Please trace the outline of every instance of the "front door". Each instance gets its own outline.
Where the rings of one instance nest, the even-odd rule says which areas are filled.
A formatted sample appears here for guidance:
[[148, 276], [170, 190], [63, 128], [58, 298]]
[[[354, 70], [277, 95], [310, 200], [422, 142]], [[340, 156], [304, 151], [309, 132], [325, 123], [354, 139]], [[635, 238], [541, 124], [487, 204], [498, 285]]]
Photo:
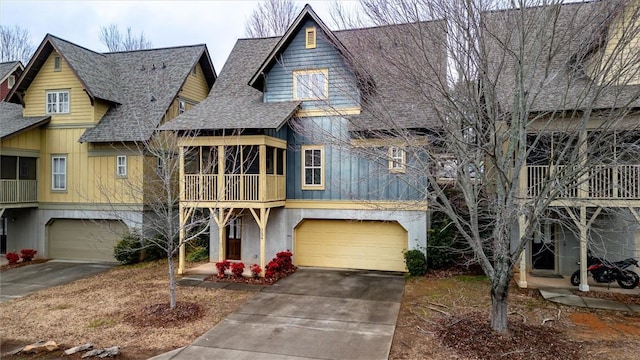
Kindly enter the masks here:
[[553, 224], [547, 222], [540, 225], [540, 230], [535, 232], [531, 245], [532, 263], [532, 268], [538, 270], [555, 270], [555, 233]]
[[226, 259], [233, 260], [241, 260], [241, 218], [237, 218], [235, 219], [231, 219], [226, 227]]

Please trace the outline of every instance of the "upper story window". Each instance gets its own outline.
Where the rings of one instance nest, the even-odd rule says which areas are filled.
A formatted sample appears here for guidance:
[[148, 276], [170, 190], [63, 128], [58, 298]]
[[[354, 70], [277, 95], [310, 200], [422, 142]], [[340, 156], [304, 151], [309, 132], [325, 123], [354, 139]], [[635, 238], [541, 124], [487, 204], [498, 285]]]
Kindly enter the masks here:
[[312, 70], [301, 70], [293, 72], [293, 92], [295, 100], [323, 100], [328, 98], [328, 69], [316, 69]]
[[305, 43], [306, 41], [305, 48], [307, 49], [311, 49], [316, 48], [316, 28], [314, 27], [307, 27], [305, 33]]
[[126, 177], [127, 175], [127, 156], [122, 155], [118, 155], [116, 159], [116, 176], [119, 177]]
[[192, 68], [191, 75], [196, 76], [197, 76], [197, 65], [196, 65]]
[[324, 190], [324, 146], [302, 146], [302, 166], [303, 176], [302, 189], [305, 190]]
[[11, 75], [8, 77], [8, 81], [7, 83], [8, 89], [11, 89], [15, 84], [15, 75]]
[[66, 161], [67, 159], [65, 155], [56, 155], [52, 157], [52, 190], [57, 191], [62, 191], [66, 190], [66, 176], [67, 170]]
[[405, 150], [401, 147], [397, 146], [389, 146], [389, 164], [388, 164], [390, 172], [404, 172], [406, 165], [406, 154]]
[[69, 113], [69, 93], [68, 89], [63, 91], [46, 91], [46, 110], [47, 114]]
[[54, 71], [61, 71], [61, 60], [60, 56], [54, 56]]
[[186, 110], [186, 104], [184, 100], [179, 100], [178, 104], [179, 106], [178, 110], [178, 114], [181, 114], [185, 112]]

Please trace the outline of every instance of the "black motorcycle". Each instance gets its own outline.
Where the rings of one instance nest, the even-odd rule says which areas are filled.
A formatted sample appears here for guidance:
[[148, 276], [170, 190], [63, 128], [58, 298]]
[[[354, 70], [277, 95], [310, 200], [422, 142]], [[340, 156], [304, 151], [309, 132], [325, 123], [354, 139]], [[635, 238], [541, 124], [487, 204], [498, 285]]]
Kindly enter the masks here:
[[[601, 259], [594, 256], [588, 251], [587, 258], [587, 270], [592, 276], [596, 282], [609, 284], [615, 280], [621, 288], [628, 289], [632, 289], [639, 285], [640, 277], [635, 272], [627, 269], [631, 266], [639, 266], [637, 260], [630, 258], [615, 262], [610, 262], [605, 259]], [[576, 270], [571, 276], [570, 280], [572, 285], [577, 286], [580, 284], [580, 270]]]

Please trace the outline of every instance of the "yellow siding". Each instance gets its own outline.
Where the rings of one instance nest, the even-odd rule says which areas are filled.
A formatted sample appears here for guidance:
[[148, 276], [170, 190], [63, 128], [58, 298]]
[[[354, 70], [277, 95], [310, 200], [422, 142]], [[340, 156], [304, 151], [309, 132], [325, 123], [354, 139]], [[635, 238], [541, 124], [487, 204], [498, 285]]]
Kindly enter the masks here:
[[46, 115], [46, 90], [70, 90], [70, 99], [69, 114], [52, 115], [50, 125], [65, 124], [86, 124], [94, 122], [94, 110], [89, 99], [88, 95], [84, 92], [82, 84], [75, 75], [67, 63], [61, 58], [61, 71], [54, 71], [54, 56], [58, 56], [56, 52], [52, 52], [47, 60], [25, 93], [24, 99], [25, 105], [24, 112], [24, 116], [41, 116]]
[[200, 64], [196, 64], [197, 69], [196, 74], [190, 73], [184, 85], [178, 95], [181, 98], [189, 100], [197, 103], [201, 101], [208, 96], [209, 89], [206, 81]]
[[16, 149], [39, 150], [40, 146], [41, 136], [40, 138], [41, 130], [39, 129], [33, 129], [31, 130], [12, 137], [6, 140], [0, 141], [0, 148], [12, 148]]
[[94, 122], [99, 122], [109, 109], [109, 105], [106, 103], [99, 100], [94, 101]]

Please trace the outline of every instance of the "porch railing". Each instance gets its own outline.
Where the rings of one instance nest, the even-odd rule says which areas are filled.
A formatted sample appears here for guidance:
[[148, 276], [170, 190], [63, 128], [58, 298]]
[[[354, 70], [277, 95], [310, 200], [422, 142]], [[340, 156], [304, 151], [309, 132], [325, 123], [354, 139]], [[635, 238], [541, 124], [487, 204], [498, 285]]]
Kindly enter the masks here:
[[266, 175], [266, 189], [260, 189], [260, 175], [256, 174], [227, 174], [223, 175], [223, 183], [219, 185], [219, 175], [215, 174], [188, 174], [184, 176], [184, 190], [182, 199], [188, 201], [245, 201], [254, 202], [280, 200], [285, 198], [285, 175]]
[[38, 181], [36, 180], [0, 180], [0, 204], [34, 203], [38, 201], [37, 195]]
[[640, 165], [597, 165], [591, 166], [585, 171], [572, 171], [576, 168], [563, 166], [536, 165], [526, 167], [526, 196], [530, 198], [539, 196], [544, 193], [546, 188], [555, 186], [559, 193], [559, 198], [617, 199], [630, 200], [640, 199]]

